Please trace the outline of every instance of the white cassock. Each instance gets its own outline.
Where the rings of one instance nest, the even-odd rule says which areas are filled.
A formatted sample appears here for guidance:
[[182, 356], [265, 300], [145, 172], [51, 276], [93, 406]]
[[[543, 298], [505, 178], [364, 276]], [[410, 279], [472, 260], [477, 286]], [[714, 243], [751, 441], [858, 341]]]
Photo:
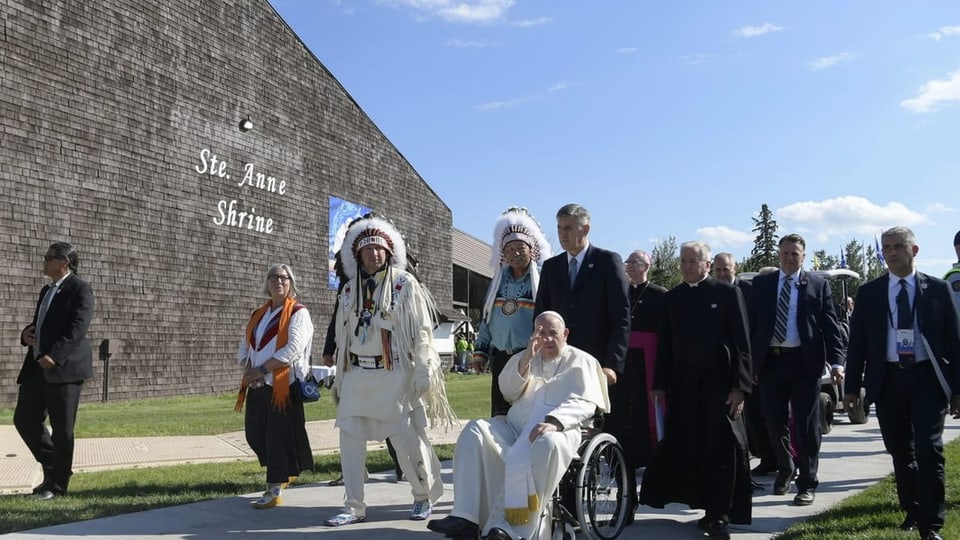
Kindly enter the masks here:
[[[523, 352], [513, 355], [499, 376], [500, 387], [505, 398], [512, 403], [508, 415], [470, 421], [460, 434], [455, 450], [453, 466], [454, 488], [454, 507], [450, 514], [479, 524], [484, 536], [492, 527], [499, 527], [515, 538], [546, 539], [550, 537], [550, 514], [552, 510], [552, 495], [577, 451], [581, 440], [580, 427], [594, 417], [596, 409], [609, 412], [609, 400], [604, 376], [600, 365], [591, 355], [567, 344], [556, 359], [545, 360], [538, 356], [533, 359], [526, 378], [519, 375], [518, 368]], [[539, 505], [526, 524], [510, 525], [506, 517], [505, 453], [518, 450], [529, 451], [529, 468]], [[529, 431], [548, 415], [558, 420], [565, 426], [563, 431], [550, 432], [540, 437], [532, 444], [527, 443]]]

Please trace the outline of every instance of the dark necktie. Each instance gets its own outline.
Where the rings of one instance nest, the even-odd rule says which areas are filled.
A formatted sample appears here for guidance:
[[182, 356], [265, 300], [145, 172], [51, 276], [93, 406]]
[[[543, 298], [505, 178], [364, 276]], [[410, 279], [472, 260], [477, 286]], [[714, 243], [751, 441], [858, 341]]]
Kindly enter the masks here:
[[785, 341], [787, 332], [787, 323], [790, 301], [792, 277], [788, 275], [785, 279], [779, 295], [773, 339], [774, 343], [780, 344]]
[[897, 329], [908, 329], [912, 328], [912, 315], [907, 288], [906, 279], [900, 279], [899, 281], [900, 289], [897, 296]]
[[576, 258], [571, 258], [569, 264], [569, 278], [571, 291], [573, 289], [576, 279], [578, 271], [578, 263]]
[[[899, 281], [900, 287], [896, 300], [897, 304], [897, 329], [912, 329], [913, 325], [913, 315], [909, 300], [906, 280], [901, 278]], [[899, 359], [902, 364], [912, 364], [915, 360], [915, 356], [911, 354], [899, 354]]]

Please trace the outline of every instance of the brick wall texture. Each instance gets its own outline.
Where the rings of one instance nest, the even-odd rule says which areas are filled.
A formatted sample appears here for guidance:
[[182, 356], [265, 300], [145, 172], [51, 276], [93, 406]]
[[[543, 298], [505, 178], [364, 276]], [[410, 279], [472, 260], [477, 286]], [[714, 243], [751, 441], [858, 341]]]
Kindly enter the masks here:
[[[62, 239], [74, 243], [81, 256], [80, 274], [94, 287], [98, 305], [88, 336], [95, 349], [105, 338], [111, 342], [108, 393], [110, 400], [224, 392], [237, 388], [236, 350], [250, 312], [265, 300], [260, 288], [268, 264], [290, 263], [315, 324], [314, 355], [318, 358], [336, 294], [327, 287], [329, 198], [333, 196], [366, 206], [393, 219], [420, 263], [418, 274], [442, 306], [451, 306], [451, 212], [316, 57], [311, 54], [266, 0], [0, 0], [0, 248], [0, 270], [5, 280], [0, 299], [0, 406], [13, 406], [17, 390], [14, 381], [25, 351], [19, 344], [19, 332], [31, 320], [38, 292], [45, 282], [41, 258], [48, 244]], [[84, 387], [83, 401], [99, 400], [103, 394], [104, 364], [95, 357], [95, 376]], [[255, 128], [243, 133], [237, 126], [249, 114]], [[275, 181], [257, 186], [257, 174]]]

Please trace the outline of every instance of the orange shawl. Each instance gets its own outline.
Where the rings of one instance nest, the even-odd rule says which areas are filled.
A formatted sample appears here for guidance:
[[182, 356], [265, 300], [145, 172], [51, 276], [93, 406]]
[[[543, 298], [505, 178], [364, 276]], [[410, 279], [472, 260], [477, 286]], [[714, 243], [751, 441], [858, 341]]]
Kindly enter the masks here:
[[[278, 381], [289, 381], [290, 366], [286, 364], [273, 370], [272, 405], [281, 411], [286, 409], [289, 404], [289, 384], [278, 383]], [[287, 344], [289, 331], [289, 323], [297, 305], [296, 301], [289, 297], [284, 300], [278, 324], [276, 350], [283, 348]], [[254, 334], [257, 326], [271, 307], [271, 303], [269, 300], [252, 314], [246, 329], [246, 341], [249, 347], [255, 347], [255, 341]], [[242, 411], [248, 385], [242, 381], [234, 410], [238, 412]]]

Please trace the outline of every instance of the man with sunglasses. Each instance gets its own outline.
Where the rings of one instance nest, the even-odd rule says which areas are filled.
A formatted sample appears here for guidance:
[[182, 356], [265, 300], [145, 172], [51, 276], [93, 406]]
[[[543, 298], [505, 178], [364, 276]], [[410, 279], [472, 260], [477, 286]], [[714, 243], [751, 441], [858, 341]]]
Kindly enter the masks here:
[[[52, 281], [40, 291], [33, 320], [21, 333], [21, 344], [28, 347], [17, 381], [20, 386], [14, 416], [14, 423], [21, 437], [43, 469], [43, 482], [33, 490], [32, 498], [46, 500], [66, 494], [72, 468], [74, 441], [74, 429], [83, 381], [92, 376], [92, 351], [86, 333], [94, 312], [94, 295], [89, 285], [77, 275], [79, 255], [70, 243], [56, 242], [49, 247], [43, 259], [43, 272]], [[47, 431], [44, 422], [49, 415], [52, 433]]]

